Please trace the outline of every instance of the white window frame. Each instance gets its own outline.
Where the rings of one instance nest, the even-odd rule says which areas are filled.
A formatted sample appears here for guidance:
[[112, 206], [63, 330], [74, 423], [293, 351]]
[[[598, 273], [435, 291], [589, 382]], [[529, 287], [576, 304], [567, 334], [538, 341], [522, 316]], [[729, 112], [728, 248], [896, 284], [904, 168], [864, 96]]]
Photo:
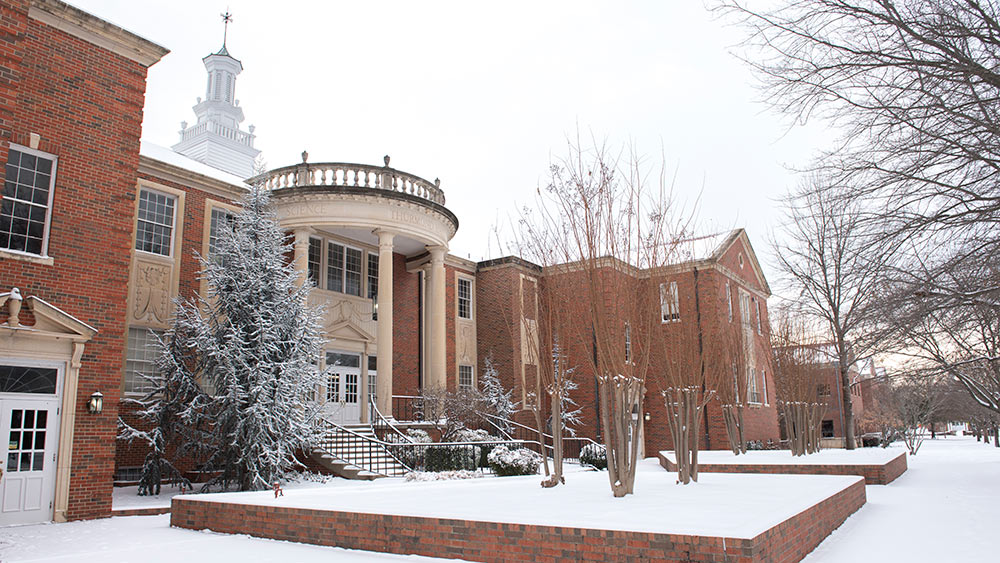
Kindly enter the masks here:
[[[473, 310], [474, 300], [474, 280], [464, 276], [458, 276], [456, 283], [456, 313], [458, 318], [470, 320], [474, 318]], [[467, 311], [467, 315], [463, 316], [461, 304], [462, 304], [461, 289], [463, 282], [468, 285]]]
[[762, 395], [763, 405], [768, 407], [769, 403], [767, 391], [766, 370], [762, 368], [761, 371]]
[[731, 284], [727, 279], [725, 286], [725, 290], [727, 299], [728, 315], [728, 320], [731, 324], [734, 318], [734, 314], [732, 297], [731, 288]]
[[[0, 252], [12, 254], [18, 256], [49, 258], [48, 253], [48, 248], [54, 199], [55, 183], [57, 174], [58, 156], [53, 154], [48, 153], [13, 143], [9, 143], [9, 150], [15, 150], [22, 153], [30, 154], [36, 157], [44, 158], [52, 162], [50, 174], [50, 178], [44, 225], [42, 239], [42, 245], [40, 254], [8, 248], [1, 248]], [[0, 200], [5, 199], [0, 190]]]
[[761, 312], [760, 299], [758, 298], [754, 301], [756, 301], [757, 323], [757, 334], [762, 336], [762, 327]]
[[[473, 366], [466, 364], [460, 364], [458, 367], [458, 387], [460, 390], [473, 389], [475, 388], [475, 370]], [[463, 383], [463, 368], [467, 369], [469, 381], [467, 385]]]
[[761, 405], [761, 403], [758, 391], [758, 385], [755, 368], [751, 367], [749, 370], [748, 378], [747, 401], [749, 405]]
[[[180, 204], [180, 198], [175, 194], [153, 188], [141, 184], [138, 195], [139, 201], [136, 202], [135, 235], [135, 241], [133, 246], [136, 251], [147, 255], [156, 256], [160, 256], [166, 258], [172, 258], [174, 253], [174, 246], [178, 229], [178, 224], [177, 217]], [[149, 251], [138, 248], [139, 242], [139, 211], [141, 204], [141, 198], [144, 191], [161, 195], [166, 197], [173, 201], [173, 206], [170, 229], [170, 235], [167, 246], [168, 254], [163, 254]], [[144, 221], [155, 224], [149, 221]]]
[[210, 262], [215, 259], [213, 248], [213, 239], [219, 239], [217, 231], [213, 236], [212, 228], [213, 222], [213, 218], [216, 212], [224, 214], [233, 220], [237, 213], [234, 209], [220, 205], [210, 204], [208, 207], [207, 217], [208, 223], [207, 228], [207, 232], [205, 236], [205, 256]]
[[679, 303], [679, 295], [677, 282], [675, 281], [661, 283], [659, 287], [661, 311], [661, 324], [680, 322]]
[[631, 329], [630, 324], [626, 321], [624, 329], [624, 358], [626, 362], [630, 362], [632, 354]]
[[[150, 358], [151, 344], [156, 340], [149, 332], [158, 334], [162, 337], [164, 331], [147, 327], [129, 326], [126, 333], [126, 343], [125, 366], [122, 383], [123, 394], [127, 396], [145, 396], [151, 389], [135, 389], [137, 382], [147, 386], [149, 384], [138, 375], [138, 370], [129, 370], [130, 363], [152, 364], [155, 368], [155, 354]], [[146, 345], [143, 349], [144, 358], [136, 358], [132, 356], [133, 349], [132, 333], [144, 335]]]
[[[320, 236], [309, 236], [310, 244], [314, 241], [320, 242], [320, 251], [318, 273], [318, 279], [311, 280], [316, 288], [341, 294], [347, 296], [364, 299], [368, 299], [369, 287], [368, 262], [370, 256], [377, 256], [377, 253], [365, 248], [337, 239]], [[343, 248], [343, 257], [341, 287], [336, 289], [328, 288], [328, 273], [330, 245], [336, 245]], [[361, 253], [360, 267], [359, 294], [345, 292], [347, 276], [346, 262], [348, 249], [357, 251]], [[309, 257], [307, 252], [307, 264], [306, 271], [309, 272]]]

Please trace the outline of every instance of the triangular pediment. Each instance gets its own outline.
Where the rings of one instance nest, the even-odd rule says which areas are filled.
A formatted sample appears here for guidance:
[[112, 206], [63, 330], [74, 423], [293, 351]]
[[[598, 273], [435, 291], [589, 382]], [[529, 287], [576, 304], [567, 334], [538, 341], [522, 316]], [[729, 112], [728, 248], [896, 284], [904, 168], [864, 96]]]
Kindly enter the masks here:
[[375, 338], [371, 334], [364, 330], [354, 323], [349, 320], [342, 320], [331, 324], [324, 328], [327, 337], [330, 338], [370, 342], [374, 342]]
[[717, 248], [711, 258], [717, 261], [738, 241], [742, 241], [742, 244], [746, 251], [747, 257], [754, 275], [760, 286], [769, 297], [771, 292], [755, 252], [751, 244], [748, 236], [744, 228], [739, 228], [733, 230], [730, 234]]
[[[72, 338], [76, 340], [89, 341], [99, 331], [89, 325], [36, 296], [29, 296], [23, 299], [22, 308], [31, 312], [35, 321], [31, 326], [21, 325], [15, 330], [26, 330], [47, 335]], [[0, 306], [6, 305], [10, 294], [2, 294], [0, 298]], [[9, 327], [9, 322], [1, 326]]]

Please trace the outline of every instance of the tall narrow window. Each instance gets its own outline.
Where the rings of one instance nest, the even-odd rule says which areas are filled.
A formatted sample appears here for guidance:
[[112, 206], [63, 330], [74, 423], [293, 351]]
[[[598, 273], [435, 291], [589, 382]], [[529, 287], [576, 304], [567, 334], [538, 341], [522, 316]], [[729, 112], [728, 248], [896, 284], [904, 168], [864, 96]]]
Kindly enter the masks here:
[[626, 362], [632, 361], [631, 360], [632, 351], [631, 346], [631, 335], [630, 324], [626, 321], [624, 329], [624, 358]]
[[761, 402], [758, 390], [758, 385], [755, 368], [749, 368], [748, 381], [748, 402], [751, 404], [760, 404]]
[[458, 314], [459, 318], [467, 319], [471, 319], [471, 280], [463, 278], [458, 278]]
[[156, 335], [163, 334], [159, 332], [155, 333], [146, 328], [130, 328], [128, 332], [124, 384], [124, 391], [128, 394], [137, 394], [146, 393], [153, 389], [153, 384], [148, 378], [154, 376], [157, 372], [155, 361], [158, 353], [156, 346], [157, 340]]
[[170, 256], [172, 247], [172, 237], [175, 215], [175, 200], [173, 196], [146, 189], [140, 189], [135, 249], [142, 251], [165, 256]]
[[459, 365], [459, 389], [473, 389], [473, 368], [469, 365]]
[[328, 243], [327, 264], [326, 289], [339, 292], [343, 292], [343, 283], [344, 273], [343, 269], [344, 251], [344, 246], [330, 242]]
[[211, 212], [208, 247], [208, 259], [213, 262], [220, 263], [218, 255], [219, 250], [218, 245], [219, 239], [225, 228], [231, 232], [234, 218], [234, 214], [228, 210], [220, 208], [212, 208]]
[[46, 256], [55, 172], [56, 157], [12, 145], [9, 149], [3, 197], [0, 203], [0, 248]]
[[378, 292], [378, 284], [379, 256], [374, 253], [369, 253], [367, 263], [368, 298], [374, 298]]
[[310, 238], [308, 250], [308, 276], [313, 285], [319, 286], [320, 281], [322, 250], [322, 240], [315, 238]]
[[728, 321], [731, 323], [733, 320], [733, 306], [731, 290], [731, 285], [728, 280], [725, 287], [727, 303], [728, 313]]
[[680, 321], [679, 308], [679, 297], [677, 283], [672, 281], [672, 282], [660, 284], [661, 320], [664, 323]]
[[376, 395], [377, 375], [377, 356], [373, 355], [369, 355], [367, 360], [368, 382], [368, 391], [370, 399], [373, 403]]
[[757, 333], [762, 335], [762, 319], [760, 301], [759, 299], [756, 300], [757, 326]]
[[345, 278], [344, 293], [357, 296], [362, 296], [361, 284], [362, 274], [362, 258], [363, 254], [361, 250], [348, 247], [345, 247]]
[[762, 395], [762, 401], [765, 406], [769, 404], [768, 400], [767, 387], [766, 372], [763, 368], [761, 371]]

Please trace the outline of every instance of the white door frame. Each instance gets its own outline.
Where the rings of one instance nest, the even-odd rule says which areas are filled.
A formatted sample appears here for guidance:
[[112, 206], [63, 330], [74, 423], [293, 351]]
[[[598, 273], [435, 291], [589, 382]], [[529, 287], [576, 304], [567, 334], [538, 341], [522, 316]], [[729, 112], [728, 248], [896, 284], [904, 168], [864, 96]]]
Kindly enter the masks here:
[[[63, 392], [67, 372], [65, 362], [1, 356], [0, 365], [55, 369], [57, 374], [55, 394], [15, 393], [0, 393], [0, 459], [4, 472], [0, 488], [0, 525], [20, 524], [50, 521], [54, 519], [57, 506], [56, 498], [61, 478], [68, 482], [68, 475], [58, 468], [67, 464], [60, 459], [64, 446], [61, 440]], [[12, 471], [8, 461], [11, 432], [11, 417], [13, 409], [24, 410], [48, 410], [41, 474], [27, 478], [31, 480], [41, 479], [40, 503], [35, 516], [23, 517], [21, 508], [24, 503], [24, 490], [28, 481], [20, 478], [19, 471]], [[11, 506], [7, 487], [19, 482], [17, 509]]]
[[[325, 363], [330, 354], [337, 354], [356, 357], [358, 361], [356, 366], [341, 365], [337, 366], [326, 365], [324, 371], [326, 375], [324, 399], [324, 410], [331, 418], [333, 422], [344, 424], [356, 424], [361, 422], [361, 393], [366, 392], [366, 387], [363, 382], [361, 364], [363, 354], [351, 351], [333, 350], [327, 350], [323, 357]], [[331, 380], [337, 378], [336, 387], [331, 386]]]

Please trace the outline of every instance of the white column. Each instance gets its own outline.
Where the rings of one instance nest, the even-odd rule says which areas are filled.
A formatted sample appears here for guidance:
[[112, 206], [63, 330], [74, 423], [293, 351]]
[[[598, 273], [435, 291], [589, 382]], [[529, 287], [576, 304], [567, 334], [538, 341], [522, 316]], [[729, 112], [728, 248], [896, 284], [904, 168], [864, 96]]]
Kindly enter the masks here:
[[433, 390], [443, 390], [447, 389], [446, 370], [446, 302], [444, 258], [448, 248], [444, 246], [431, 246], [426, 248], [431, 255], [428, 283], [428, 294], [430, 301], [428, 308], [428, 314], [429, 360], [429, 368], [428, 387]]
[[394, 233], [380, 229], [377, 233], [379, 241], [378, 282], [377, 356], [376, 405], [383, 416], [392, 417], [392, 397], [393, 312], [393, 243]]
[[299, 285], [303, 285], [308, 280], [308, 260], [309, 238], [313, 231], [311, 228], [299, 228], [294, 230], [294, 241], [293, 245], [294, 255], [293, 263], [299, 275], [298, 280]]

